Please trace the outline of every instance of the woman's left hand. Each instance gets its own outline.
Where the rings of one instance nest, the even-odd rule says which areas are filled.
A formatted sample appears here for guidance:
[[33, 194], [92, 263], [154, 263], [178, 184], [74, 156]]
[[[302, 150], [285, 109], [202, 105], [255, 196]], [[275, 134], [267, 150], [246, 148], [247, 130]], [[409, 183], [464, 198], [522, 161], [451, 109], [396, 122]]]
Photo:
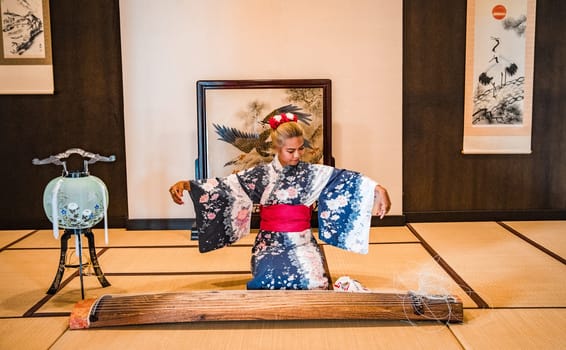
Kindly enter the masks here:
[[388, 213], [391, 207], [391, 202], [387, 191], [382, 185], [377, 185], [375, 188], [375, 199], [376, 203], [374, 203], [374, 208], [377, 208], [376, 213], [381, 219]]

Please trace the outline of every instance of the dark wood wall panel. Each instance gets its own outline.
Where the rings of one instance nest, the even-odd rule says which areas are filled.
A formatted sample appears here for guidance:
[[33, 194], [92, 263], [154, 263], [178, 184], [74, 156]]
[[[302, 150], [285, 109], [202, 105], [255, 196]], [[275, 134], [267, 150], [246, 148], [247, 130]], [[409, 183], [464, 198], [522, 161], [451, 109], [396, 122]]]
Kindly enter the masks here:
[[[61, 174], [61, 168], [53, 165], [33, 166], [31, 160], [36, 157], [43, 158], [76, 147], [104, 155], [116, 154], [117, 161], [113, 163], [97, 163], [90, 166], [91, 173], [101, 178], [106, 184], [110, 193], [109, 216], [111, 226], [124, 226], [127, 215], [126, 178], [119, 15], [118, 0], [89, 1], [85, 0], [59, 0], [50, 2], [55, 95], [0, 95], [0, 157], [4, 169], [0, 174], [0, 183], [4, 185], [0, 202], [0, 229], [15, 228], [42, 228], [50, 225], [43, 211], [42, 202], [43, 189], [51, 179]], [[81, 157], [69, 159], [69, 169], [82, 169]]]
[[533, 109], [532, 155], [462, 155], [466, 22], [466, 0], [404, 1], [403, 138], [404, 155], [403, 164], [404, 211], [408, 221], [422, 219], [465, 219], [546, 218], [566, 218], [566, 73], [566, 21], [566, 1], [537, 0], [537, 17]]
[[[404, 210], [408, 219], [427, 217], [450, 220], [459, 217], [479, 219], [499, 219], [498, 213], [518, 212], [517, 218], [528, 217], [527, 213], [547, 213], [551, 216], [565, 218], [566, 208], [566, 62], [566, 1], [538, 0], [533, 109], [533, 155], [462, 155], [466, 0], [414, 0], [404, 2], [403, 134]], [[126, 172], [118, 0], [89, 1], [85, 0], [58, 0], [50, 2], [55, 88], [55, 95], [12, 96], [0, 95], [0, 159], [3, 163], [0, 181], [4, 186], [0, 198], [0, 229], [49, 227], [41, 202], [44, 185], [62, 171], [58, 166], [31, 166], [31, 158], [48, 156], [73, 147], [80, 147], [103, 155], [116, 154], [116, 163], [97, 163], [91, 167], [92, 173], [106, 181], [110, 194], [109, 218], [111, 226], [125, 226], [127, 218]], [[81, 167], [79, 159], [71, 159], [71, 167]]]

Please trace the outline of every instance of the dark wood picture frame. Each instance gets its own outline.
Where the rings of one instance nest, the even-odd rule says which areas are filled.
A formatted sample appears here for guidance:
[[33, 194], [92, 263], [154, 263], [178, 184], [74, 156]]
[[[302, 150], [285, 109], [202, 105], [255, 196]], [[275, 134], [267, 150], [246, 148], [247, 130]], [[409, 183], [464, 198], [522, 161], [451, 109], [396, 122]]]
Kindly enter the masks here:
[[[243, 114], [242, 109], [249, 108], [249, 96], [254, 96], [256, 91], [258, 96], [262, 94], [279, 94], [284, 95], [293, 92], [309, 91], [300, 89], [317, 89], [311, 92], [322, 99], [316, 103], [320, 107], [315, 114], [301, 106], [303, 112], [311, 114], [313, 118], [319, 118], [318, 122], [322, 124], [322, 163], [328, 165], [334, 165], [334, 160], [332, 156], [331, 127], [331, 79], [281, 79], [277, 80], [197, 80], [197, 100], [198, 118], [197, 122], [198, 134], [198, 157], [196, 161], [196, 178], [210, 178], [218, 175], [211, 172], [211, 161], [209, 151], [209, 145], [212, 141], [224, 144], [222, 147], [234, 147], [220, 139], [212, 140], [211, 135], [218, 124], [220, 122], [231, 128], [229, 121], [233, 121]], [[219, 90], [225, 90], [231, 102], [225, 105], [238, 105], [240, 111], [231, 110], [226, 113], [218, 113], [220, 117], [214, 115], [208, 108], [212, 103], [211, 99], [216, 99], [213, 104], [225, 107], [222, 101], [218, 101], [224, 93], [218, 94]], [[264, 109], [261, 101], [255, 101], [253, 107], [259, 107], [261, 115], [266, 115], [274, 108], [282, 106], [283, 102], [276, 106], [267, 104]], [[225, 152], [215, 152], [215, 161], [219, 162], [218, 156], [223, 156]], [[238, 92], [248, 97], [242, 99], [240, 104]], [[322, 90], [322, 96], [318, 96], [318, 88]], [[291, 101], [286, 104], [295, 104]], [[214, 92], [216, 96], [211, 96]]]

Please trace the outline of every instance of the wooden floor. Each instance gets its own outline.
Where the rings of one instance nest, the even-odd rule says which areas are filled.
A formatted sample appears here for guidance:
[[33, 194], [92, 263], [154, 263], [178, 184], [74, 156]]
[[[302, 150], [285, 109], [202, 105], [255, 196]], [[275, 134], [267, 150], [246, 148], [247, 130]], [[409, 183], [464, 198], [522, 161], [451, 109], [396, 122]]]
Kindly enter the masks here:
[[[414, 223], [403, 227], [372, 228], [370, 252], [366, 256], [350, 253], [322, 244], [332, 280], [347, 274], [374, 291], [405, 293], [410, 290], [431, 294], [456, 294], [462, 299], [465, 307], [463, 324], [446, 324], [436, 321], [413, 323], [406, 321], [262, 321], [197, 323], [117, 327], [83, 330], [68, 330], [69, 314], [75, 303], [81, 299], [80, 282], [76, 268], [67, 268], [61, 288], [53, 297], [45, 294], [55, 275], [60, 252], [60, 244], [48, 230], [0, 231], [0, 349], [208, 349], [334, 349], [566, 349], [566, 221], [522, 222]], [[253, 237], [247, 237], [234, 246], [201, 255], [188, 231], [130, 231], [111, 228], [107, 246], [101, 230], [94, 230], [100, 265], [111, 285], [103, 289], [94, 275], [84, 276], [85, 298], [94, 298], [104, 294], [149, 293], [200, 290], [244, 289], [246, 281], [250, 278], [249, 259]]]

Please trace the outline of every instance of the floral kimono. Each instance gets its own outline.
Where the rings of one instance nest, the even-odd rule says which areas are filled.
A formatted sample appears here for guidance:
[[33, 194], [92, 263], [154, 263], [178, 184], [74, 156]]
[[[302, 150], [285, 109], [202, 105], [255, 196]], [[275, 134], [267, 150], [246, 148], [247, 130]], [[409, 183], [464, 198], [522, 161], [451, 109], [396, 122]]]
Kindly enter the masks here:
[[251, 269], [253, 278], [247, 285], [247, 289], [328, 289], [329, 281], [325, 273], [324, 262], [318, 245], [310, 230], [310, 218], [311, 206], [318, 200], [319, 239], [337, 247], [359, 253], [367, 253], [371, 213], [373, 207], [375, 182], [356, 172], [338, 169], [329, 166], [300, 162], [295, 166], [282, 167], [277, 157], [271, 163], [260, 165], [223, 178], [191, 181], [190, 194], [194, 204], [199, 232], [199, 248], [202, 253], [232, 244], [250, 232], [251, 215], [254, 204], [260, 204], [260, 229], [252, 249]]

